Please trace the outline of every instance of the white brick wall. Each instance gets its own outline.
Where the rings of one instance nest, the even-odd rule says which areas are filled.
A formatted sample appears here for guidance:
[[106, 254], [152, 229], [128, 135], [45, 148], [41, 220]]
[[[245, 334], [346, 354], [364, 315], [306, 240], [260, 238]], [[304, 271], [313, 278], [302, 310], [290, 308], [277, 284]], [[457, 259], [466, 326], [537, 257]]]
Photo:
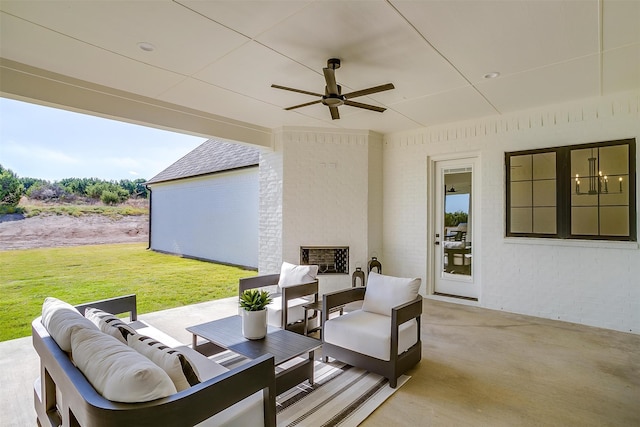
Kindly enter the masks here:
[[[275, 152], [263, 155], [261, 162], [260, 239], [260, 274], [278, 272], [282, 261], [300, 263], [300, 246], [350, 246], [349, 273], [355, 270], [356, 265], [366, 267], [370, 249], [378, 247], [381, 252], [382, 219], [381, 136], [363, 131], [347, 131], [333, 132], [325, 130], [287, 128], [276, 132]], [[324, 293], [351, 286], [351, 274], [320, 276], [320, 292]]]
[[[597, 242], [553, 242], [546, 240], [508, 239], [504, 238], [504, 152], [527, 149], [585, 143], [635, 137], [640, 144], [640, 94], [635, 92], [496, 117], [475, 121], [386, 135], [383, 150], [384, 191], [383, 214], [383, 253], [381, 257], [386, 273], [423, 278], [423, 286], [431, 280], [432, 267], [428, 265], [427, 224], [427, 156], [476, 150], [480, 153], [481, 195], [482, 258], [478, 262], [482, 279], [479, 306], [625, 331], [640, 333], [640, 251], [637, 244], [616, 244]], [[640, 165], [638, 153], [635, 164]]]
[[[382, 166], [383, 162], [382, 135], [370, 134], [368, 148], [369, 153], [368, 168], [367, 172], [368, 176], [368, 222], [369, 226], [368, 231], [368, 246], [365, 258], [370, 259], [371, 255], [379, 258], [382, 254], [383, 244], [382, 230], [383, 218], [382, 201], [383, 203], [383, 170]], [[366, 264], [361, 265], [357, 265], [366, 271]]]
[[283, 163], [283, 155], [280, 142], [276, 141], [275, 150], [271, 152], [263, 152], [260, 157], [259, 178], [260, 186], [259, 209], [259, 260], [258, 267], [261, 274], [279, 273], [282, 260], [282, 209]]

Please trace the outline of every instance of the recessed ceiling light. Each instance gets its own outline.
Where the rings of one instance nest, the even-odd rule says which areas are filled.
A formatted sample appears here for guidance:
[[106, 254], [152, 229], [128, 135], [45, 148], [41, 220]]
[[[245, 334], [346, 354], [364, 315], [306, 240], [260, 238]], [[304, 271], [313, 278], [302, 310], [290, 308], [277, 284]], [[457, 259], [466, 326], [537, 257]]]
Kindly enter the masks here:
[[483, 77], [486, 79], [492, 79], [496, 78], [500, 76], [500, 73], [498, 72], [492, 72], [485, 74]]
[[142, 50], [148, 52], [154, 51], [155, 50], [155, 46], [153, 44], [146, 42], [140, 42], [139, 44], [138, 42], [138, 47]]

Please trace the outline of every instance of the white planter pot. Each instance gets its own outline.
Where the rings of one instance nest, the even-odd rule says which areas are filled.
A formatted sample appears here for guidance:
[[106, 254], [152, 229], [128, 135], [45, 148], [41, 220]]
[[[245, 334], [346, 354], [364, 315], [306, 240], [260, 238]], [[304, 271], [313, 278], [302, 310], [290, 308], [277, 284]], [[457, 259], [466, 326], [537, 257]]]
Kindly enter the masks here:
[[258, 311], [253, 311], [241, 310], [242, 314], [242, 328], [243, 336], [248, 339], [253, 340], [261, 339], [265, 337], [267, 332], [267, 310], [265, 309]]

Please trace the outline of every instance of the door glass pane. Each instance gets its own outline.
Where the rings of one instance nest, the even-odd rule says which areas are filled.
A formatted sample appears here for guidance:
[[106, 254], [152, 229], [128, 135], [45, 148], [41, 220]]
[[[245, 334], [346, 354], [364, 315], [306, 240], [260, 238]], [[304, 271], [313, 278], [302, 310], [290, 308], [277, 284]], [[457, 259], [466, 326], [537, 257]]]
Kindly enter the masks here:
[[444, 178], [445, 188], [444, 219], [444, 238], [442, 242], [443, 257], [443, 273], [470, 276], [472, 259], [471, 196], [472, 173], [466, 172], [445, 173]]

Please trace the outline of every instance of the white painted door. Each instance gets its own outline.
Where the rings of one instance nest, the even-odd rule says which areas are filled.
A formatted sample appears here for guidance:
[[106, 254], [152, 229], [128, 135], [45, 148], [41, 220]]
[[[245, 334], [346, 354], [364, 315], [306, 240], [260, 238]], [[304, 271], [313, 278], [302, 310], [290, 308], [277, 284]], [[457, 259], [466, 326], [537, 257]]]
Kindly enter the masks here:
[[477, 204], [474, 188], [474, 171], [476, 163], [475, 157], [465, 159], [439, 161], [435, 162], [435, 190], [433, 194], [436, 199], [432, 205], [435, 211], [434, 244], [434, 292], [438, 294], [467, 298], [477, 300], [480, 294], [479, 283], [474, 274], [478, 266], [478, 259], [474, 253], [474, 231], [476, 222], [474, 217], [474, 208]]

